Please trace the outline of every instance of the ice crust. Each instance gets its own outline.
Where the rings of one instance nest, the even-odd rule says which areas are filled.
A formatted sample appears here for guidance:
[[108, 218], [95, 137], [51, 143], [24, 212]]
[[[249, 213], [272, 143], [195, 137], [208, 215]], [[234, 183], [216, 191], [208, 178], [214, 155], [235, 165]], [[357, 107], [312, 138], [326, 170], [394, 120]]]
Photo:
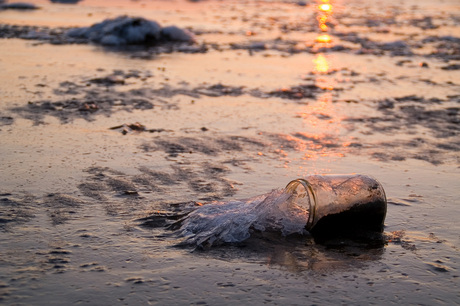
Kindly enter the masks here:
[[191, 33], [175, 26], [171, 26], [162, 28], [158, 22], [138, 17], [120, 16], [113, 19], [107, 19], [101, 22], [88, 27], [84, 27], [72, 29], [67, 32], [68, 37], [84, 39], [107, 46], [132, 45], [144, 45], [155, 44], [161, 41], [170, 41], [193, 42], [194, 38]]
[[184, 244], [193, 245], [201, 247], [208, 247], [216, 244], [241, 242], [249, 238], [252, 231], [266, 231], [279, 232], [283, 235], [287, 235], [296, 233], [305, 234], [305, 226], [308, 220], [308, 212], [295, 205], [291, 200], [291, 195], [282, 190], [274, 190], [272, 192], [244, 200], [234, 200], [226, 202], [215, 202], [201, 207], [189, 214], [179, 230], [181, 236], [185, 237]]

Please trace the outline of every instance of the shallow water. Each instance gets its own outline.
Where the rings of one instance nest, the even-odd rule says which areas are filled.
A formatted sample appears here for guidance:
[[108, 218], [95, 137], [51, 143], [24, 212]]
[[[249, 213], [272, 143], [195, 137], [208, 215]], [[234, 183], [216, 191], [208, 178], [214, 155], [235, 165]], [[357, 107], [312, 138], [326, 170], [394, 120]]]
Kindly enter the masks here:
[[[458, 34], [460, 9], [456, 1], [411, 1], [399, 2], [329, 1], [334, 7], [328, 30], [333, 40], [328, 46], [314, 43], [319, 34], [316, 3], [301, 6], [292, 1], [268, 2], [238, 1], [120, 1], [113, 7], [106, 2], [85, 0], [75, 5], [54, 4], [48, 1], [30, 1], [43, 7], [35, 12], [0, 11], [0, 25], [40, 26], [44, 34], [57, 27], [85, 26], [124, 14], [147, 17], [166, 25], [186, 27], [197, 35], [198, 45], [207, 47], [206, 53], [162, 52], [155, 50], [108, 50], [96, 45], [50, 44], [48, 40], [21, 39], [17, 31], [3, 30], [0, 46], [0, 230], [0, 301], [6, 304], [233, 304], [237, 301], [256, 304], [370, 304], [456, 304], [459, 300], [459, 228], [456, 218], [459, 214], [459, 109]], [[236, 245], [216, 246], [204, 251], [176, 247], [183, 240], [160, 227], [144, 227], [139, 220], [157, 213], [173, 214], [184, 208], [191, 210], [201, 204], [251, 198], [285, 186], [291, 179], [319, 173], [363, 173], [375, 176], [383, 185], [389, 201], [383, 244], [370, 244], [359, 241], [338, 240], [319, 245], [307, 234], [283, 235], [278, 232], [261, 232]], [[398, 48], [383, 44], [402, 41]]]

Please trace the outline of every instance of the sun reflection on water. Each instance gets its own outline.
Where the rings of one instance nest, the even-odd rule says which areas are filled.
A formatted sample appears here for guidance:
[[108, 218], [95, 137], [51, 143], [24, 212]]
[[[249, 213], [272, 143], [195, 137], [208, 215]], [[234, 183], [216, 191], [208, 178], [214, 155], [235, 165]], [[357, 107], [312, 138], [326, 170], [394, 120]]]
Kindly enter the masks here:
[[331, 169], [324, 169], [324, 162], [331, 163], [338, 158], [343, 157], [347, 146], [349, 146], [349, 142], [345, 141], [341, 135], [343, 131], [342, 118], [337, 109], [337, 104], [334, 103], [335, 95], [334, 89], [337, 82], [331, 62], [332, 55], [326, 51], [331, 47], [332, 38], [329, 32], [329, 24], [333, 9], [332, 1], [328, 0], [317, 0], [317, 14], [318, 28], [321, 33], [316, 39], [317, 49], [326, 52], [318, 52], [313, 60], [313, 67], [311, 74], [315, 76], [315, 85], [323, 91], [314, 102], [310, 102], [299, 115], [304, 119], [308, 132], [300, 132], [294, 135], [302, 144], [297, 147], [304, 152], [304, 159], [311, 161], [309, 162], [321, 159], [322, 169], [312, 169], [310, 162], [308, 172], [330, 172]]
[[326, 44], [332, 42], [332, 39], [330, 35], [326, 34], [321, 34], [323, 35], [319, 35], [316, 39], [316, 41], [320, 43], [324, 43]]
[[[316, 18], [318, 22], [318, 27], [322, 34], [319, 34], [316, 39], [316, 42], [322, 44], [329, 44], [332, 42], [332, 38], [329, 34], [325, 34], [330, 30], [330, 23], [333, 11], [333, 6], [329, 0], [317, 0], [318, 3], [316, 12], [317, 16]], [[324, 46], [319, 46], [322, 47]]]
[[323, 12], [331, 12], [332, 10], [332, 5], [328, 3], [323, 3], [318, 6], [319, 10]]
[[332, 15], [332, 11], [333, 7], [331, 3], [329, 3], [329, 0], [325, 1], [323, 0], [318, 1], [320, 2], [317, 8], [318, 8], [318, 15], [317, 17], [319, 29], [324, 32], [328, 31], [329, 27], [327, 23], [330, 21]]
[[315, 65], [314, 68], [314, 73], [327, 73], [329, 70], [329, 63], [326, 57], [321, 53], [319, 55], [318, 53], [316, 57], [313, 61]]

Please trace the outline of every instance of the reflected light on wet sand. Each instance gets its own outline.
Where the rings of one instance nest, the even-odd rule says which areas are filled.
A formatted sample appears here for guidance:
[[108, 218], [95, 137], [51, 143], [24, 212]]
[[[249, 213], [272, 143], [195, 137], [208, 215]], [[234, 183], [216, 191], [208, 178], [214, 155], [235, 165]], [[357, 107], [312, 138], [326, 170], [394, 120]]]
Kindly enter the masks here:
[[299, 133], [297, 136], [304, 141], [303, 145], [298, 144], [298, 148], [304, 149], [304, 159], [315, 160], [319, 158], [333, 159], [339, 157], [343, 157], [344, 149], [350, 144], [347, 142], [343, 142], [340, 138], [340, 132], [342, 128], [342, 119], [337, 112], [335, 107], [332, 101], [333, 97], [332, 92], [328, 91], [320, 96], [315, 102], [306, 106], [304, 110], [300, 115], [309, 127], [312, 132], [308, 133], [307, 132]]
[[324, 35], [319, 35], [316, 39], [317, 42], [322, 43], [329, 43], [333, 40], [332, 39], [329, 34], [322, 34]]
[[[322, 53], [318, 53], [314, 59], [313, 58], [314, 67], [312, 71], [313, 74], [316, 75], [315, 84], [318, 87], [324, 90], [332, 91], [336, 85], [337, 81], [333, 76], [329, 76], [329, 73], [332, 71], [330, 62], [328, 58], [329, 55], [326, 55]], [[325, 93], [328, 94], [330, 93]]]
[[318, 7], [320, 11], [327, 12], [331, 12], [332, 10], [332, 5], [329, 4], [329, 3], [325, 3], [318, 6]]
[[[321, 32], [327, 32], [329, 29], [328, 21], [329, 23], [332, 13], [333, 6], [332, 5], [328, 0], [318, 0], [319, 3], [317, 7], [317, 16], [318, 26]], [[331, 42], [332, 40], [331, 36], [327, 34], [321, 34], [316, 38], [316, 42], [318, 43], [327, 44]]]
[[329, 72], [329, 63], [327, 59], [322, 53], [318, 54], [317, 55], [313, 61], [315, 65], [314, 66], [314, 73], [325, 73]]
[[[305, 159], [311, 160], [324, 159], [332, 161], [337, 158], [343, 157], [346, 149], [349, 145], [349, 142], [343, 140], [341, 136], [342, 126], [342, 118], [337, 112], [333, 99], [334, 97], [333, 92], [336, 82], [335, 77], [329, 73], [332, 71], [329, 55], [319, 52], [313, 60], [314, 65], [312, 71], [313, 75], [316, 75], [315, 84], [318, 88], [325, 90], [314, 102], [308, 104], [300, 115], [305, 121], [305, 123], [308, 127], [309, 132], [301, 132], [296, 135], [303, 144], [297, 147], [303, 149]], [[329, 29], [327, 24], [331, 18], [333, 5], [327, 0], [318, 0], [317, 13], [318, 28], [322, 33], [316, 39], [319, 48], [329, 47], [332, 40], [331, 36], [326, 33]]]

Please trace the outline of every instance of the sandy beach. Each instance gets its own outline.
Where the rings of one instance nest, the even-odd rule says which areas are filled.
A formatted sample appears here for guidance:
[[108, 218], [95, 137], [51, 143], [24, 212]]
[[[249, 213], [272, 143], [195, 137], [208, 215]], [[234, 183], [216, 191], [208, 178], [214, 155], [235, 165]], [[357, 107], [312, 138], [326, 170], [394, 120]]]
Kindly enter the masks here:
[[[459, 170], [460, 162], [460, 4], [456, 1], [381, 1], [337, 0], [321, 1], [177, 0], [173, 1], [85, 0], [72, 3], [38, 0], [29, 2], [34, 8], [16, 9], [6, 0], [0, 10], [0, 295], [1, 305], [125, 304], [191, 305], [264, 304], [284, 305], [387, 304], [455, 305], [460, 302]], [[388, 201], [383, 243], [379, 245], [337, 240], [326, 244], [317, 243], [309, 234], [284, 236], [279, 233], [259, 233], [239, 244], [217, 245], [205, 250], [176, 246], [181, 239], [160, 226], [146, 226], [140, 220], [156, 213], [175, 213], [220, 201], [249, 198], [285, 187], [288, 182], [311, 174], [363, 173], [373, 176], [383, 185]], [[129, 43], [129, 38], [85, 34], [91, 26], [121, 16], [140, 17], [132, 22], [165, 29], [174, 26], [185, 32], [160, 32], [147, 43]], [[186, 33], [191, 39], [176, 39], [167, 33]]]

